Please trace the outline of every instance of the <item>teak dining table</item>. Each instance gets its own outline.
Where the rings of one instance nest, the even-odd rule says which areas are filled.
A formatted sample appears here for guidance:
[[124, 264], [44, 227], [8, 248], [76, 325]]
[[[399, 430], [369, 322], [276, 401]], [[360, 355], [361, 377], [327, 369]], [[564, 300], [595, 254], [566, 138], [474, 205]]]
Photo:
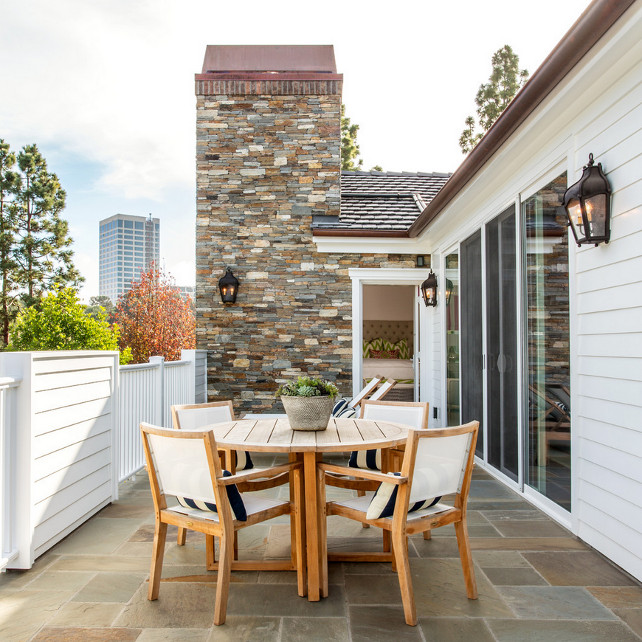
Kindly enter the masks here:
[[307, 568], [307, 587], [299, 586], [299, 594], [304, 596], [307, 591], [308, 601], [316, 601], [327, 595], [327, 568], [322, 568], [321, 551], [325, 529], [321, 520], [325, 520], [324, 509], [320, 502], [317, 475], [317, 463], [324, 453], [394, 447], [406, 443], [409, 427], [398, 423], [361, 419], [331, 418], [325, 431], [299, 431], [291, 428], [285, 415], [247, 418], [240, 420], [211, 425], [218, 445], [225, 448], [255, 452], [288, 453], [291, 459], [303, 462], [304, 480], [303, 506], [298, 506], [305, 518], [305, 539], [306, 549], [304, 558]]

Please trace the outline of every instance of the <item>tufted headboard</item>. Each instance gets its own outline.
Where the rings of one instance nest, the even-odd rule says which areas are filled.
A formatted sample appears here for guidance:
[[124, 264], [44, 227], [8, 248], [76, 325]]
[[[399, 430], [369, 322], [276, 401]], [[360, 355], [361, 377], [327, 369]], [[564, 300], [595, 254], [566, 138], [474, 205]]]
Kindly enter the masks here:
[[413, 321], [388, 321], [364, 320], [363, 325], [363, 338], [366, 342], [378, 338], [382, 338], [394, 343], [402, 339], [407, 339], [411, 352], [413, 344]]

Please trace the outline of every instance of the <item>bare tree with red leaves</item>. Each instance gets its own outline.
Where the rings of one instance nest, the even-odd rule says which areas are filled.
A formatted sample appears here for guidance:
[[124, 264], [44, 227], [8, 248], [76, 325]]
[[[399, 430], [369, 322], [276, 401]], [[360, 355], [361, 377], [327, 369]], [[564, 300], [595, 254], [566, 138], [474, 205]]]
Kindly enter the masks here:
[[132, 282], [130, 290], [119, 300], [115, 314], [115, 320], [120, 329], [120, 348], [130, 347], [133, 355], [133, 363], [143, 363], [148, 361], [150, 356], [162, 356], [169, 361], [181, 360], [181, 349], [193, 349], [195, 345], [195, 319], [191, 302], [182, 298], [171, 277], [162, 270], [153, 265], [145, 272], [141, 273], [139, 281]]

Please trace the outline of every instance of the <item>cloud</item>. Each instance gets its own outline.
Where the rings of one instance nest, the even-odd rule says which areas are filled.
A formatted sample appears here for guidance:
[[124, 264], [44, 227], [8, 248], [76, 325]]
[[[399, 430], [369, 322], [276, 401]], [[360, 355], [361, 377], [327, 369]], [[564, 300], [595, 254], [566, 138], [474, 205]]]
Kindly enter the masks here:
[[177, 61], [181, 51], [167, 45], [168, 15], [157, 10], [162, 3], [116, 1], [91, 3], [68, 0], [42, 1], [4, 4], [1, 27], [0, 77], [4, 91], [0, 107], [0, 122], [4, 123], [3, 138], [55, 143], [68, 152], [102, 164], [105, 172], [95, 187], [106, 192], [119, 193], [128, 198], [163, 199], [163, 191], [179, 186], [193, 185], [194, 161], [194, 105], [192, 76]]

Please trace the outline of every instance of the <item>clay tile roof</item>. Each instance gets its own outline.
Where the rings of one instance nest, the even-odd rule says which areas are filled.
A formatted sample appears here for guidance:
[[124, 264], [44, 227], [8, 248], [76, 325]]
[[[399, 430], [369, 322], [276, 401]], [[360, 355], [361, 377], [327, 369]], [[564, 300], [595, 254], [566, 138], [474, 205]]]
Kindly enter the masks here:
[[426, 173], [363, 171], [341, 171], [341, 205], [339, 217], [314, 217], [313, 229], [362, 230], [407, 230], [434, 197], [451, 175], [444, 173]]

